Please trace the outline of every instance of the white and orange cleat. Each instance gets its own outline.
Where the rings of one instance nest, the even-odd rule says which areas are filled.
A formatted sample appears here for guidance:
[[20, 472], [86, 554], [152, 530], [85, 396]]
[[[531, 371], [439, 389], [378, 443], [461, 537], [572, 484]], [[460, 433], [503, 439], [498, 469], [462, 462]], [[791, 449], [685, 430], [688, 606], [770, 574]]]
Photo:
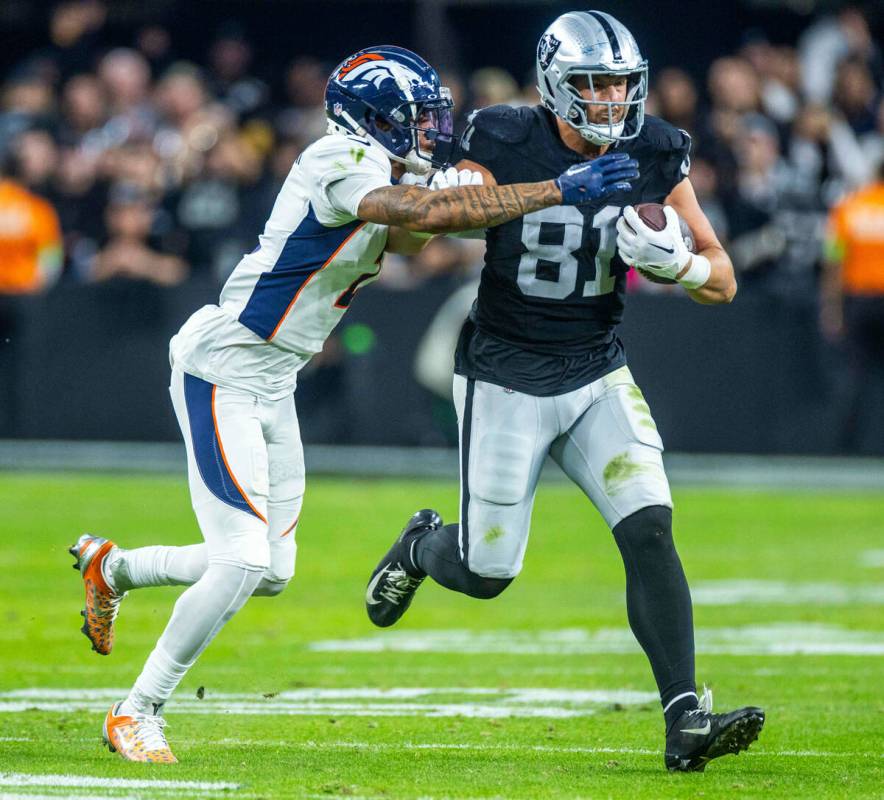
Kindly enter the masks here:
[[85, 605], [81, 615], [85, 618], [81, 630], [92, 644], [93, 650], [102, 655], [111, 653], [114, 641], [114, 623], [119, 610], [119, 606], [126, 593], [119, 594], [107, 583], [102, 570], [104, 560], [116, 546], [112, 541], [84, 533], [68, 551], [77, 560], [73, 567], [81, 573], [85, 589]]
[[108, 711], [103, 728], [103, 738], [110, 751], [119, 753], [126, 760], [137, 762], [164, 763], [177, 763], [177, 759], [171, 751], [164, 734], [165, 720], [160, 716], [144, 714], [118, 715], [117, 713], [122, 703], [118, 702]]

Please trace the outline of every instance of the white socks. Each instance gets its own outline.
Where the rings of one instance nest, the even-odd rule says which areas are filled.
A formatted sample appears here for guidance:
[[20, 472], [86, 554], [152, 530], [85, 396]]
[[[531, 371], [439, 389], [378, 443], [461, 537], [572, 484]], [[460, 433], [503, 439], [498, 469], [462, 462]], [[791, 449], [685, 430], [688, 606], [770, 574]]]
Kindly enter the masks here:
[[[201, 578], [207, 567], [207, 546], [203, 543], [186, 546], [150, 546], [128, 550], [116, 547], [101, 566], [106, 581], [117, 592], [121, 594], [130, 590], [149, 587], [179, 585], [191, 586]], [[253, 595], [271, 597], [280, 594], [288, 584], [288, 580], [274, 581], [264, 578], [256, 587]]]
[[158, 645], [150, 655], [141, 674], [127, 697], [118, 709], [118, 715], [132, 715], [138, 713], [154, 715], [161, 713], [163, 706], [191, 665], [181, 664], [175, 661]]
[[[263, 572], [225, 564], [213, 564], [208, 566], [201, 578], [179, 597], [170, 620], [129, 695], [120, 708], [120, 713], [129, 714], [134, 712], [158, 714], [187, 671], [225, 623], [239, 610], [261, 581]], [[185, 549], [191, 548], [142, 548], [142, 550]]]
[[187, 546], [151, 546], [128, 550], [115, 548], [104, 561], [103, 568], [104, 577], [116, 592], [122, 593], [132, 589], [156, 586], [179, 585], [192, 585], [200, 579], [207, 567], [207, 546], [203, 543]]

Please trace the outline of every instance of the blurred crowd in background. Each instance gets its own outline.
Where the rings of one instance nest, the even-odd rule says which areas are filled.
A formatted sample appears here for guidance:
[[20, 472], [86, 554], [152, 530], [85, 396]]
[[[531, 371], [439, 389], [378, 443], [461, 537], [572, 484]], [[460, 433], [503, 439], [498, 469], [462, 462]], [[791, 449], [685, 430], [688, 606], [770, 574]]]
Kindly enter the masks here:
[[[102, 0], [67, 0], [47, 12], [44, 41], [0, 75], [0, 295], [39, 293], [57, 284], [79, 285], [131, 279], [171, 287], [194, 281], [220, 286], [245, 252], [251, 252], [287, 173], [302, 150], [326, 131], [323, 97], [328, 73], [348, 53], [328, 53], [329, 61], [294, 53], [281, 71], [269, 75], [244, 24], [231, 18], [206, 30], [203, 56], [185, 61], [177, 51], [174, 25], [156, 22], [125, 27], [108, 25], [110, 5]], [[869, 370], [884, 372], [884, 62], [868, 18], [857, 8], [848, 6], [812, 17], [792, 44], [773, 41], [760, 30], [743, 31], [737, 51], [720, 54], [700, 76], [693, 65], [652, 67], [647, 110], [688, 131], [693, 138], [691, 179], [701, 204], [732, 257], [743, 297], [759, 296], [819, 322], [818, 332], [834, 343], [847, 341], [856, 367], [852, 393], [859, 399]], [[442, 237], [412, 259], [388, 256], [380, 280], [392, 289], [412, 289], [442, 276], [458, 276], [464, 286], [441, 311], [431, 339], [437, 347], [421, 346], [416, 375], [423, 385], [445, 396], [450, 382], [450, 351], [482, 265], [484, 243]], [[458, 131], [472, 109], [500, 103], [535, 104], [533, 41], [524, 41], [524, 75], [486, 66], [466, 75], [439, 69], [456, 102]], [[347, 343], [334, 336], [311, 370], [337, 375]], [[679, 292], [641, 279], [632, 270], [627, 285], [630, 292]], [[843, 448], [856, 450], [858, 437], [850, 432], [857, 400], [849, 401]], [[851, 261], [845, 258], [847, 238], [857, 233], [864, 240]], [[862, 297], [853, 316], [843, 299], [852, 285]], [[328, 393], [317, 376], [317, 404], [326, 409]], [[309, 403], [311, 392], [304, 387], [300, 402]], [[841, 383], [837, 368], [830, 382]]]
[[[104, 30], [108, 7], [98, 0], [76, 0], [58, 5], [50, 16], [45, 45], [3, 76], [0, 88], [0, 127], [4, 176], [49, 204], [59, 218], [60, 235], [47, 207], [40, 275], [29, 282], [0, 274], [0, 292], [39, 289], [57, 280], [87, 282], [123, 275], [171, 286], [203, 273], [223, 281], [243, 253], [251, 250], [287, 172], [302, 149], [326, 131], [322, 94], [333, 62], [295, 56], [287, 66], [282, 95], [255, 76], [255, 46], [233, 20], [208, 35], [205, 58], [198, 63], [177, 60], [174, 31], [160, 25], [143, 26], [125, 40], [109, 41]], [[759, 31], [746, 31], [741, 49], [713, 61], [702, 83], [681, 68], [652, 69], [648, 110], [686, 130], [693, 136], [692, 181], [703, 206], [734, 259], [742, 290], [812, 298], [817, 290], [828, 211], [846, 195], [872, 182], [884, 158], [883, 56], [862, 13], [850, 8], [812, 21], [794, 46], [773, 44]], [[468, 75], [442, 74], [454, 95], [461, 121], [471, 109], [495, 103], [536, 104], [533, 79], [523, 85], [503, 69], [485, 68]], [[481, 248], [443, 239], [405, 269], [392, 258], [383, 279], [409, 284], [444, 270], [474, 274], [481, 264]], [[534, 42], [525, 42], [526, 72], [530, 73]], [[631, 290], [660, 290], [635, 278]]]

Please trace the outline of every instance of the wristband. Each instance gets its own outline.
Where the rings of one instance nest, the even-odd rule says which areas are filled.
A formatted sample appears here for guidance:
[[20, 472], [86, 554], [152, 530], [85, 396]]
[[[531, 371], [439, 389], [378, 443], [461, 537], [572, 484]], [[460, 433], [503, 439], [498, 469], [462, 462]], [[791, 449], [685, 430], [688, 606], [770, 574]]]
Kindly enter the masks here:
[[687, 289], [698, 289], [705, 285], [709, 280], [711, 273], [711, 264], [708, 258], [702, 255], [697, 254], [693, 254], [691, 258], [691, 264], [687, 271], [678, 281]]

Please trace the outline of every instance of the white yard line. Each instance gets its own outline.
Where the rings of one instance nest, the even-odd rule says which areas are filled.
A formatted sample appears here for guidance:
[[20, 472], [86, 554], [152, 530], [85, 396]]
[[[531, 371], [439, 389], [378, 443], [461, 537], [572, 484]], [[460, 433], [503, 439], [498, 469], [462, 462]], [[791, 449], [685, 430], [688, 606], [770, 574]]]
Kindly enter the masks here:
[[[611, 628], [596, 629], [569, 628], [537, 631], [487, 630], [476, 631], [457, 629], [387, 631], [358, 638], [321, 640], [308, 646], [318, 652], [353, 652], [368, 653], [391, 652], [530, 655], [571, 655], [641, 653], [629, 628]], [[840, 626], [798, 622], [765, 624], [730, 628], [699, 628], [696, 632], [697, 653], [715, 655], [844, 655], [873, 656], [884, 655], [884, 633], [844, 628]]]
[[861, 552], [859, 562], [860, 566], [871, 568], [877, 568], [884, 567], [884, 549], [872, 549]]
[[[622, 689], [604, 690], [585, 690], [562, 688], [397, 687], [383, 689], [375, 687], [317, 688], [281, 692], [270, 697], [253, 694], [213, 692], [201, 701], [189, 696], [176, 698], [169, 710], [194, 715], [250, 715], [390, 717], [412, 716], [423, 717], [517, 718], [569, 718], [593, 715], [600, 706], [657, 703], [657, 693]], [[92, 689], [87, 700], [79, 690], [29, 688], [0, 693], [0, 713], [21, 713], [33, 709], [58, 713], [76, 711], [103, 712], [114, 699], [124, 696], [125, 691], [118, 689]]]
[[52, 774], [10, 773], [0, 772], [0, 786], [9, 787], [66, 787], [75, 788], [184, 790], [204, 792], [211, 791], [227, 791], [239, 789], [239, 784], [224, 782], [107, 778], [84, 776]]
[[[333, 795], [322, 793], [324, 794], [309, 794], [302, 796], [307, 800], [390, 800], [389, 795]], [[499, 795], [490, 796], [472, 797], [460, 795], [453, 797], [447, 795], [437, 796], [422, 794], [418, 796], [418, 800], [509, 800], [506, 797]], [[574, 796], [571, 800], [584, 800], [583, 796]]]
[[[520, 752], [587, 754], [619, 754], [659, 756], [660, 750], [640, 748], [502, 744], [462, 743], [416, 743], [412, 742], [392, 743], [381, 743], [362, 741], [348, 741], [326, 742], [308, 741], [245, 739], [227, 737], [218, 740], [194, 739], [175, 739], [180, 744], [190, 746], [268, 748], [277, 748], [311, 750], [364, 750], [378, 752], [402, 750]], [[765, 750], [756, 745], [752, 752], [753, 757], [836, 758], [859, 758], [884, 759], [884, 752], [843, 752], [808, 750]], [[76, 740], [83, 742], [93, 742], [95, 737], [83, 737]], [[33, 785], [44, 785], [38, 782]], [[237, 798], [245, 796], [237, 794]]]
[[[273, 704], [268, 705], [244, 704], [223, 706], [219, 704], [205, 705], [178, 702], [169, 706], [169, 710], [192, 715], [281, 716], [413, 717], [440, 718], [460, 717], [486, 719], [519, 718], [538, 718], [561, 719], [590, 716], [596, 713], [596, 709], [586, 707], [564, 708], [551, 706], [521, 708], [475, 704], [408, 704], [386, 705], [326, 704], [311, 704], [295, 705]], [[107, 709], [85, 703], [35, 703], [0, 703], [0, 713], [21, 713], [34, 710], [56, 713], [79, 711], [98, 713]]]
[[[226, 737], [218, 740], [194, 739], [176, 739], [179, 744], [190, 746], [268, 748], [279, 748], [301, 750], [363, 750], [375, 752], [410, 750], [446, 751], [527, 752], [573, 754], [618, 754], [659, 756], [660, 750], [642, 748], [470, 743], [335, 741], [331, 742], [253, 739]], [[34, 775], [23, 773], [0, 773], [0, 786], [44, 786], [106, 788], [190, 789], [204, 792], [237, 789], [237, 784], [178, 781], [111, 779], [52, 775]], [[764, 750], [757, 747], [751, 751], [754, 757], [835, 758], [860, 758], [883, 759], [884, 752], [844, 752], [809, 750]], [[76, 741], [93, 742], [95, 737], [80, 737]]]
[[852, 584], [825, 582], [793, 582], [758, 580], [699, 581], [691, 587], [691, 595], [695, 605], [748, 605], [759, 604], [824, 606], [856, 604], [861, 605], [884, 605], [884, 584]]
[[137, 795], [102, 794], [98, 795], [92, 794], [71, 794], [66, 792], [63, 794], [44, 794], [27, 792], [13, 793], [0, 792], [0, 800], [62, 800], [103, 800], [134, 800], [144, 800]]
[[[464, 743], [380, 743], [349, 741], [329, 742], [294, 742], [287, 740], [272, 742], [257, 740], [240, 740], [228, 738], [213, 742], [211, 746], [259, 746], [286, 747], [298, 749], [362, 749], [372, 751], [403, 750], [431, 750], [523, 752], [590, 754], [623, 754], [659, 756], [661, 750], [623, 747], [601, 747]], [[753, 756], [816, 758], [846, 757], [851, 758], [884, 758], [884, 754], [871, 752], [839, 752], [804, 750], [789, 750], [767, 751], [754, 748], [751, 752]], [[193, 744], [206, 744], [205, 739]]]
[[[527, 703], [564, 701], [594, 703], [643, 703], [656, 698], [656, 693], [624, 689], [588, 690], [561, 688], [515, 688], [442, 686], [444, 687], [354, 687], [326, 688], [320, 687], [281, 691], [266, 699], [267, 702], [286, 701], [380, 700], [406, 700], [445, 695], [455, 695], [499, 698], [511, 703]], [[82, 690], [57, 688], [27, 688], [0, 692], [0, 699], [49, 699], [68, 700], [83, 696]], [[226, 703], [241, 701], [253, 701], [261, 697], [256, 693], [213, 692], [205, 697], [204, 703]], [[97, 700], [114, 701], [126, 694], [126, 689], [96, 688], [90, 690], [90, 695]]]

